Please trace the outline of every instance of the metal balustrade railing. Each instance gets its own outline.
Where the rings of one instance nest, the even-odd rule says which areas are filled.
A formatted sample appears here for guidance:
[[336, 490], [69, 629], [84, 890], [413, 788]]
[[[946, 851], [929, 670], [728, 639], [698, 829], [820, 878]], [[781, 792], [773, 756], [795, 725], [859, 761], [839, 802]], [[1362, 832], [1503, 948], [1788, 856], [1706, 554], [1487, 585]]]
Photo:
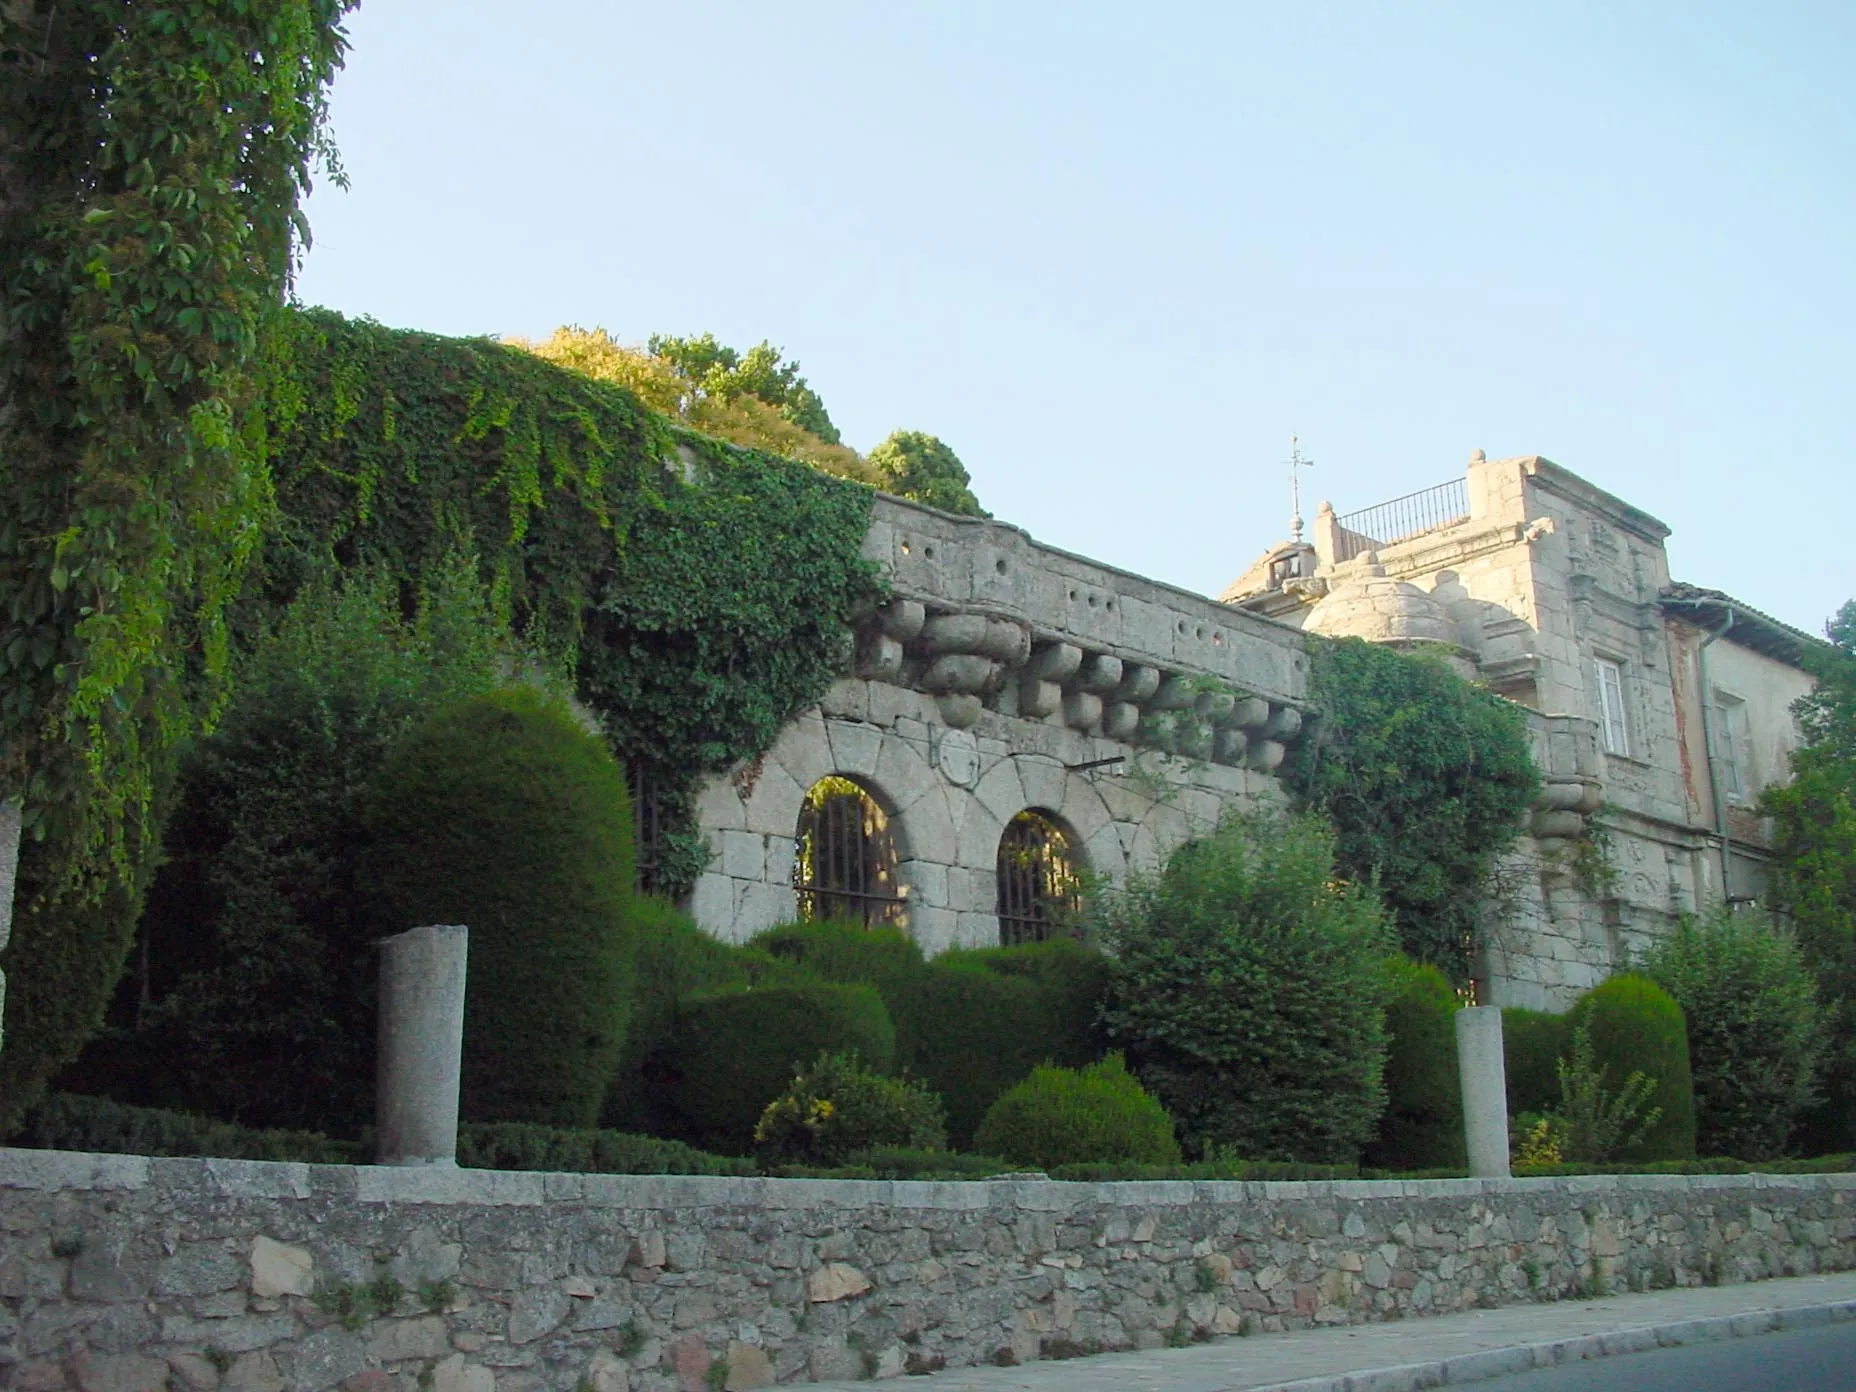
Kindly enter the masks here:
[[1335, 561], [1346, 561], [1366, 551], [1378, 549], [1420, 533], [1466, 520], [1469, 514], [1466, 478], [1459, 478], [1336, 518], [1339, 534]]

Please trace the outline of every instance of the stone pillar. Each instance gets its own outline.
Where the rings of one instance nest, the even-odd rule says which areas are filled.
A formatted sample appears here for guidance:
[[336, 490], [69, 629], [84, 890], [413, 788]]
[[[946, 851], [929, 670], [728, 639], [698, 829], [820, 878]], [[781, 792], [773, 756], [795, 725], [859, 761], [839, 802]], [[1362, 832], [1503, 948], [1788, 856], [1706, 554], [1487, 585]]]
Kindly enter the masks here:
[[[15, 800], [0, 800], [0, 951], [4, 950], [9, 941], [14, 904], [21, 830], [21, 805]], [[4, 1042], [5, 973], [0, 971], [0, 1048]]]
[[376, 1158], [381, 1165], [455, 1165], [469, 930], [461, 924], [418, 927], [380, 942], [379, 1003], [377, 1051]]
[[1472, 1176], [1507, 1178], [1510, 1174], [1502, 1015], [1499, 1006], [1466, 1007], [1455, 1012], [1455, 1027], [1469, 1168]]

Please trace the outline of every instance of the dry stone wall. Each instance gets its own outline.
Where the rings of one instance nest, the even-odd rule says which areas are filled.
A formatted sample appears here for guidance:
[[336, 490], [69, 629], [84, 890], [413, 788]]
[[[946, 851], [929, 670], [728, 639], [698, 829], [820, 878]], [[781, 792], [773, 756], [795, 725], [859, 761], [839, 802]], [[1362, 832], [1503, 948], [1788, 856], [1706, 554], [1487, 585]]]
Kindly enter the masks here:
[[1543, 1300], [1602, 1287], [1734, 1282], [1856, 1266], [1856, 1177], [1643, 1177], [1503, 1181], [1067, 1184], [1025, 1180], [959, 1184], [553, 1175], [177, 1160], [0, 1150], [0, 1385], [12, 1392], [682, 1392], [912, 1371]]

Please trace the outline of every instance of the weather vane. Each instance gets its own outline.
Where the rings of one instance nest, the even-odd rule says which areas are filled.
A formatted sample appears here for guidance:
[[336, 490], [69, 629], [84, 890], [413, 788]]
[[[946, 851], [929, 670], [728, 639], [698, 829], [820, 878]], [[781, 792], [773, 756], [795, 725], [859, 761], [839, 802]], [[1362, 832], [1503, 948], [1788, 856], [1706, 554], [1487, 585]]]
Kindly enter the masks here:
[[1304, 521], [1301, 515], [1299, 492], [1299, 473], [1301, 469], [1313, 466], [1314, 461], [1303, 457], [1299, 450], [1298, 437], [1291, 435], [1291, 456], [1288, 462], [1291, 472], [1292, 493], [1291, 540], [1298, 545], [1302, 542]]

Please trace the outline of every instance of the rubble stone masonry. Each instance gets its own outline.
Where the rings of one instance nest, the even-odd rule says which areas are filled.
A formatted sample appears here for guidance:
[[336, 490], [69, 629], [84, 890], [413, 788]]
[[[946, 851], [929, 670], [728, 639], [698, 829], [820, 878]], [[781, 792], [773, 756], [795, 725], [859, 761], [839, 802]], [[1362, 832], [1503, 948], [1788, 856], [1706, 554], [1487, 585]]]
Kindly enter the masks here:
[[1856, 1175], [1265, 1183], [872, 1182], [573, 1175], [281, 1164], [0, 1150], [0, 1388], [24, 1392], [658, 1392], [871, 1376], [1552, 1299], [1601, 1289], [1736, 1282], [1856, 1266]]

